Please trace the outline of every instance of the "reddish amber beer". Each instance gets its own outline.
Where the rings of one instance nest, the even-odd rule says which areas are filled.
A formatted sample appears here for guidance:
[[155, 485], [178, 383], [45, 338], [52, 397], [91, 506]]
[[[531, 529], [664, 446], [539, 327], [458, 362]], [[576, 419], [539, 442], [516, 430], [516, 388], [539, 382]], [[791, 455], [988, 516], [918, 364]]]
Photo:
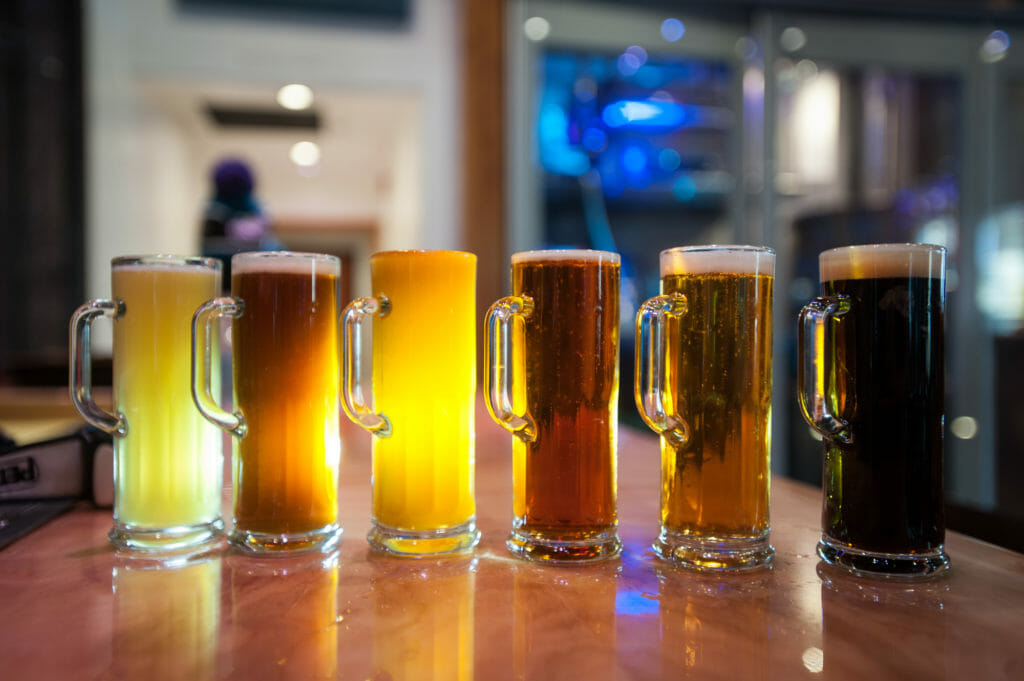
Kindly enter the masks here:
[[618, 254], [598, 251], [565, 250], [516, 253], [512, 258], [512, 296], [493, 304], [487, 316], [488, 350], [487, 396], [492, 417], [513, 433], [514, 527], [507, 544], [514, 554], [543, 562], [575, 562], [601, 560], [616, 556], [621, 546], [617, 536], [616, 481], [616, 451], [619, 339], [619, 297], [620, 267]]
[[[256, 551], [327, 549], [336, 543], [342, 529], [337, 524], [337, 474], [340, 454], [339, 407], [340, 376], [338, 335], [340, 262], [334, 256], [280, 252], [237, 254], [232, 259], [232, 298], [219, 298], [202, 306], [195, 316], [196, 351], [206, 350], [205, 362], [196, 361], [195, 403], [208, 419], [235, 434], [234, 479], [234, 528], [229, 539], [238, 546]], [[221, 313], [236, 317], [232, 326], [235, 415], [221, 411], [210, 395], [208, 382], [210, 322]]]

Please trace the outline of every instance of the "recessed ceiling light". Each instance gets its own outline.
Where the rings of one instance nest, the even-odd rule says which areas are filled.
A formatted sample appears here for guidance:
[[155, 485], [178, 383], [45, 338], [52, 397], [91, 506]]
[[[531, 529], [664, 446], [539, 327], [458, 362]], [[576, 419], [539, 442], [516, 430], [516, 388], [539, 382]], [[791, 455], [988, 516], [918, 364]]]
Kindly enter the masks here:
[[283, 107], [290, 110], [302, 110], [307, 109], [312, 105], [313, 99], [313, 91], [308, 86], [303, 84], [294, 83], [283, 86], [277, 93], [276, 100]]
[[320, 161], [321, 153], [319, 146], [313, 142], [309, 141], [301, 141], [294, 144], [290, 150], [289, 156], [293, 163], [301, 167], [309, 167], [314, 166]]

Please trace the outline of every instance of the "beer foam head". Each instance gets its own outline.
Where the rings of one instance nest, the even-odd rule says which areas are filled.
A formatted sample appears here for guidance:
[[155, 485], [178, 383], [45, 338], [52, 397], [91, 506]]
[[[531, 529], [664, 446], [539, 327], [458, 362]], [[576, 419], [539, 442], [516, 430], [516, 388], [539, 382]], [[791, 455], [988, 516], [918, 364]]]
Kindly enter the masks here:
[[114, 258], [111, 263], [112, 270], [133, 269], [146, 270], [191, 269], [202, 271], [218, 272], [223, 268], [219, 259], [193, 256], [183, 256], [164, 254], [158, 255], [132, 256], [123, 256]]
[[661, 252], [660, 257], [661, 277], [676, 274], [758, 274], [773, 276], [775, 265], [775, 252], [769, 248], [741, 245], [708, 245], [672, 248]]
[[928, 244], [870, 244], [837, 248], [822, 252], [819, 257], [820, 276], [822, 281], [908, 277], [944, 278], [945, 258], [945, 248]]
[[340, 276], [341, 267], [339, 258], [330, 255], [317, 253], [305, 253], [285, 251], [266, 251], [262, 252], [247, 252], [234, 255], [231, 260], [232, 275], [250, 272], [266, 272], [307, 274], [314, 273]]
[[511, 260], [513, 264], [527, 262], [593, 262], [607, 264], [620, 264], [620, 254], [606, 251], [579, 249], [553, 249], [551, 250], [539, 250], [519, 252], [512, 255]]

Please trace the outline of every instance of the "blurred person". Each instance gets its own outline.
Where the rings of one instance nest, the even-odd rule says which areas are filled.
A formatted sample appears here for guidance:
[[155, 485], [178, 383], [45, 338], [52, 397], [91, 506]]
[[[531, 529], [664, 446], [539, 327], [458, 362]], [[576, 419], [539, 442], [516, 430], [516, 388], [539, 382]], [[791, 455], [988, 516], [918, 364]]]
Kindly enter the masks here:
[[219, 258], [223, 263], [225, 288], [230, 286], [230, 259], [233, 254], [244, 251], [269, 250], [279, 250], [284, 247], [272, 233], [270, 220], [263, 210], [255, 194], [255, 177], [247, 162], [238, 158], [225, 158], [215, 164], [211, 172], [212, 195], [204, 210], [202, 222], [203, 256]]

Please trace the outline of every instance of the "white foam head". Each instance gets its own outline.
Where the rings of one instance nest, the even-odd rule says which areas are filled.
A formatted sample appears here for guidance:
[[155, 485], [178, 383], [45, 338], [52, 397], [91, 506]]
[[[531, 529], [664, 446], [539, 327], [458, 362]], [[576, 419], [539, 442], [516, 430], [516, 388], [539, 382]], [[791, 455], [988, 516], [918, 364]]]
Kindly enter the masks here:
[[772, 249], [745, 245], [707, 245], [672, 248], [661, 252], [660, 257], [661, 277], [676, 274], [745, 274], [774, 276], [775, 254]]
[[539, 250], [519, 252], [512, 255], [511, 261], [513, 264], [527, 262], [535, 262], [556, 263], [572, 261], [576, 262], [580, 261], [619, 265], [621, 259], [618, 253], [597, 250], [579, 249], [553, 249], [551, 250]]
[[822, 281], [907, 277], [943, 278], [945, 267], [945, 248], [936, 245], [911, 243], [907, 244], [875, 244], [841, 247], [822, 252], [819, 257], [820, 277]]
[[180, 269], [209, 272], [219, 272], [222, 268], [221, 262], [215, 258], [207, 258], [195, 256], [184, 256], [164, 254], [157, 255], [133, 256], [123, 256], [114, 258], [111, 263], [112, 270], [122, 270], [127, 269], [153, 271], [163, 271], [171, 269]]
[[305, 253], [285, 251], [262, 251], [236, 254], [231, 258], [231, 265], [232, 275], [251, 272], [263, 272], [309, 274], [314, 273], [340, 276], [341, 268], [340, 260], [334, 256], [317, 253]]

